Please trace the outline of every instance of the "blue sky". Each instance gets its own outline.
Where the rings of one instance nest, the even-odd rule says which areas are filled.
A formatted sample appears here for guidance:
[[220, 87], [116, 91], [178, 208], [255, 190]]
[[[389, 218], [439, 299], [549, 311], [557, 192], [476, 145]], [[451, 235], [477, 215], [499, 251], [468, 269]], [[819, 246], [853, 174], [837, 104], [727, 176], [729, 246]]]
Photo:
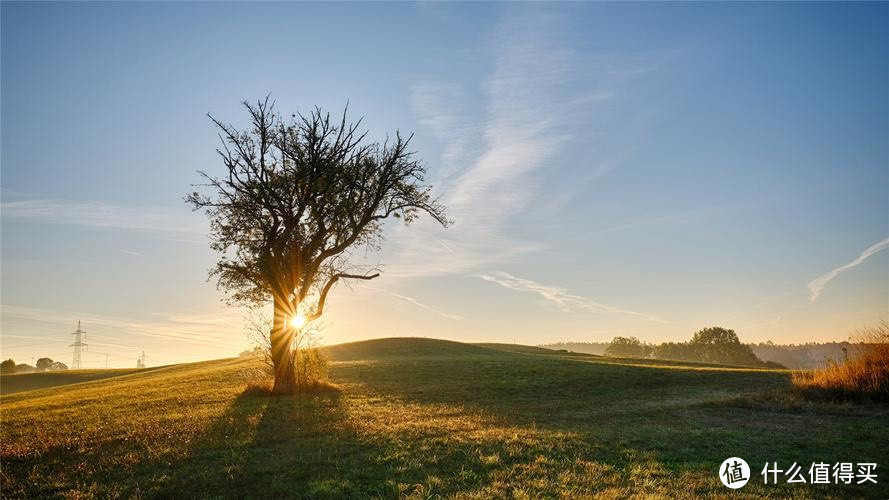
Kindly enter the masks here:
[[337, 113], [347, 102], [377, 140], [397, 129], [416, 132], [414, 143], [456, 224], [444, 231], [425, 220], [410, 227], [389, 226], [383, 251], [366, 257], [385, 266], [382, 279], [335, 291], [325, 313], [326, 343], [395, 335], [429, 336], [456, 340], [537, 343], [570, 340], [605, 341], [619, 334], [654, 342], [686, 339], [697, 329], [715, 324], [736, 329], [743, 341], [805, 342], [847, 338], [853, 329], [889, 315], [889, 4], [290, 4], [280, 3], [24, 4], [2, 3], [2, 355], [22, 361], [44, 354], [67, 362], [77, 319], [89, 333], [86, 366], [129, 366], [144, 348], [151, 364], [229, 356], [244, 348], [243, 310], [225, 307], [205, 272], [215, 260], [206, 240], [207, 223], [181, 201], [200, 169], [218, 173], [217, 138], [206, 113], [243, 126], [246, 118], [238, 102], [272, 93], [281, 112], [305, 111], [315, 104]]

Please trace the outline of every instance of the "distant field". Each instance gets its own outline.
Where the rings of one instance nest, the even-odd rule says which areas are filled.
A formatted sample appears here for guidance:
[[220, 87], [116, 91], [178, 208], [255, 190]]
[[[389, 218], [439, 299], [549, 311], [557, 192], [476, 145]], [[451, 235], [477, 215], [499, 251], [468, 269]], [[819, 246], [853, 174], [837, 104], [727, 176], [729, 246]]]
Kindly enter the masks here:
[[4, 375], [0, 376], [0, 394], [4, 395], [56, 386], [74, 384], [138, 373], [155, 369], [151, 368], [139, 369], [103, 369], [75, 370], [33, 373]]
[[[296, 399], [245, 394], [244, 372], [259, 364], [256, 360], [232, 359], [173, 366], [72, 385], [2, 395], [0, 452], [3, 496], [250, 497], [480, 497], [484, 498], [665, 496], [670, 497], [734, 496], [887, 498], [889, 480], [889, 406], [856, 407], [795, 402], [789, 395], [788, 372], [609, 358], [498, 344], [473, 345], [427, 339], [385, 339], [329, 347], [332, 380], [341, 391]], [[821, 461], [878, 462], [879, 484], [875, 486], [763, 485], [759, 471], [767, 460], [786, 466]], [[741, 456], [752, 466], [753, 479], [735, 493], [721, 485], [715, 470], [729, 456]]]

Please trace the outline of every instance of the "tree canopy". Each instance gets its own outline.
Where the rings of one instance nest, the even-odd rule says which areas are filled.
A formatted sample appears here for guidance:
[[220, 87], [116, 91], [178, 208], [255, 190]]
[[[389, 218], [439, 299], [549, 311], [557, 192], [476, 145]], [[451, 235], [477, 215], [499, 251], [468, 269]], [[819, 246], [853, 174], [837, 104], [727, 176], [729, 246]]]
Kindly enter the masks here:
[[54, 361], [50, 358], [43, 357], [45, 358], [39, 358], [36, 362], [36, 371], [46, 371], [50, 368]]
[[10, 358], [0, 363], [0, 373], [16, 373], [16, 364], [14, 360]]
[[735, 331], [720, 327], [709, 327], [695, 332], [689, 345], [701, 361], [732, 364], [753, 365], [760, 363], [759, 359], [755, 356], [750, 347], [741, 343]]
[[605, 354], [609, 356], [622, 357], [636, 357], [643, 358], [648, 356], [651, 352], [651, 346], [645, 344], [635, 337], [626, 337], [616, 336], [611, 342], [605, 350]]
[[[317, 107], [308, 114], [292, 114], [287, 120], [274, 111], [274, 104], [268, 97], [255, 103], [243, 102], [252, 124], [244, 131], [210, 116], [219, 131], [222, 145], [217, 151], [225, 168], [221, 176], [199, 171], [205, 182], [185, 197], [195, 210], [204, 209], [211, 223], [211, 247], [221, 255], [211, 274], [232, 301], [257, 306], [271, 301], [276, 305], [271, 346], [289, 345], [293, 333], [286, 320], [300, 314], [308, 322], [321, 316], [329, 292], [340, 279], [374, 279], [380, 272], [352, 261], [350, 249], [363, 245], [377, 249], [383, 240], [383, 220], [393, 216], [410, 225], [423, 212], [445, 227], [448, 223], [443, 205], [431, 195], [431, 186], [425, 185], [425, 167], [409, 147], [411, 139], [397, 132], [382, 143], [366, 141], [367, 132], [360, 131], [361, 121], [350, 123], [345, 109], [339, 121]], [[272, 356], [277, 360], [290, 351], [281, 347]], [[276, 387], [279, 379], [290, 375], [276, 373]]]

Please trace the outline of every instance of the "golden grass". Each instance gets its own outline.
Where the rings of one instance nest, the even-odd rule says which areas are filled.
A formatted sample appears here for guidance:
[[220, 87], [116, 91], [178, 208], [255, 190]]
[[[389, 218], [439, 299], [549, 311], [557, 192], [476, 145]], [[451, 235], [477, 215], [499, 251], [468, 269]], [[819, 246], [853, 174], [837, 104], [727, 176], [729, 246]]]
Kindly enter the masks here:
[[258, 358], [241, 358], [172, 366], [143, 373], [4, 396], [0, 412], [0, 486], [3, 498], [561, 498], [762, 498], [887, 498], [886, 483], [875, 485], [763, 484], [758, 474], [742, 491], [729, 492], [718, 479], [717, 466], [728, 456], [741, 456], [756, 470], [769, 460], [786, 464], [850, 458], [863, 462], [889, 463], [884, 436], [889, 435], [889, 405], [858, 406], [811, 403], [801, 410], [754, 399], [762, 391], [786, 393], [790, 387], [788, 373], [776, 371], [679, 369], [665, 364], [643, 368], [596, 362], [596, 357], [524, 354], [429, 339], [384, 339], [330, 348], [330, 378], [341, 390], [297, 398], [250, 393], [248, 374], [262, 369]]
[[793, 373], [792, 379], [795, 392], [808, 399], [824, 399], [836, 401], [883, 402], [889, 401], [889, 322], [884, 320], [877, 326], [859, 330], [852, 338], [857, 342], [845, 360], [839, 363], [831, 360], [825, 368], [809, 371], [798, 371]]
[[[270, 396], [274, 395], [273, 386], [274, 388], [274, 378], [270, 376], [251, 378], [247, 382], [244, 394], [247, 395]], [[334, 393], [340, 391], [340, 387], [326, 380], [311, 380], [299, 386], [297, 393], [302, 394]]]

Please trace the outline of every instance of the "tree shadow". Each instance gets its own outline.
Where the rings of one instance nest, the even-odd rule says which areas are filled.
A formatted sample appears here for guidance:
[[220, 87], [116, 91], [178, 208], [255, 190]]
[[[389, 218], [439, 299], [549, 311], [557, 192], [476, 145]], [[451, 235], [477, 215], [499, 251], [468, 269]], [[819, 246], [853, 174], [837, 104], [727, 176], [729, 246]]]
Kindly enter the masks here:
[[711, 377], [723, 375], [633, 368], [565, 365], [561, 362], [515, 363], [510, 359], [478, 358], [455, 364], [454, 359], [425, 359], [420, 363], [346, 363], [332, 366], [332, 375], [345, 391], [288, 397], [243, 392], [191, 445], [186, 455], [161, 467], [144, 467], [140, 483], [146, 496], [244, 497], [379, 498], [473, 494], [490, 497], [521, 496], [511, 485], [535, 485], [529, 494], [548, 496], [570, 491], [620, 496], [628, 491], [665, 494], [680, 483], [703, 495], [721, 487], [707, 468], [734, 453], [756, 463], [800, 461], [801, 446], [822, 454], [836, 450], [837, 439], [800, 432], [797, 436], [774, 440], [775, 432], [829, 427], [838, 421], [817, 415], [762, 421], [775, 412], [705, 402], [743, 392], [747, 384], [780, 386], [781, 380], [761, 374], [725, 376], [715, 396]]
[[487, 481], [487, 473], [494, 469], [494, 465], [479, 459], [479, 443], [432, 442], [396, 433], [376, 432], [356, 420], [358, 415], [348, 412], [344, 394], [333, 392], [296, 396], [271, 396], [246, 391], [237, 397], [223, 414], [193, 443], [187, 455], [158, 469], [156, 465], [143, 468], [145, 473], [139, 482], [146, 488], [138, 493], [154, 497], [175, 497], [187, 492], [190, 496], [205, 497], [332, 498], [394, 498], [409, 495], [429, 496], [437, 493], [436, 485], [445, 483], [439, 479], [460, 471], [462, 487], [480, 486]]
[[[869, 410], [851, 409], [845, 412], [829, 412], [824, 409], [769, 403], [763, 396], [786, 393], [790, 383], [786, 373], [750, 370], [731, 371], [691, 368], [683, 369], [591, 363], [544, 357], [533, 359], [523, 355], [471, 359], [427, 358], [420, 363], [386, 362], [333, 366], [336, 379], [361, 385], [364, 391], [420, 407], [450, 406], [468, 414], [482, 415], [499, 427], [532, 430], [541, 440], [526, 439], [530, 450], [515, 457], [518, 461], [533, 457], [535, 446], [543, 456], [560, 460], [566, 457], [627, 471], [640, 469], [640, 455], [657, 464], [662, 475], [678, 475], [691, 470], [706, 470], [730, 456], [745, 456], [750, 463], [815, 461], [843, 452], [848, 441], [857, 442], [856, 449], [873, 462], [887, 456], [865, 423], [877, 415], [889, 415], [889, 406]], [[569, 459], [555, 468], [571, 470], [576, 466]], [[502, 450], [505, 446], [494, 443], [493, 450]], [[862, 492], [854, 486], [846, 490]]]

